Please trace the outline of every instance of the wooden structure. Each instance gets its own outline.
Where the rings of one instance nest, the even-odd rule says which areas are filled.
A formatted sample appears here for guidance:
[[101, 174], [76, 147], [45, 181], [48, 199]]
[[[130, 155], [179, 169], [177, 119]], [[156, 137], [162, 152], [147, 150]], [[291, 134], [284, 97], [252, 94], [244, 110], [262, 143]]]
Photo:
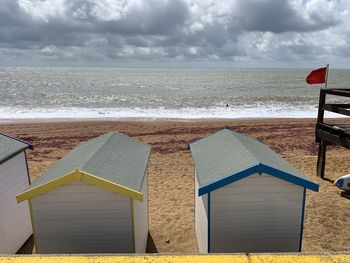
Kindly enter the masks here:
[[151, 146], [140, 142], [116, 132], [111, 132], [100, 136], [80, 145], [71, 151], [40, 177], [32, 183], [31, 187], [17, 196], [18, 203], [28, 199], [29, 201], [35, 244], [37, 253], [122, 253], [146, 253], [148, 229], [147, 167], [151, 149]]
[[32, 149], [32, 145], [5, 134], [0, 134], [0, 254], [12, 254], [16, 253], [31, 235], [32, 231], [27, 201], [17, 205], [16, 199], [16, 195], [29, 187], [30, 181], [26, 156], [26, 149]]
[[239, 134], [228, 129], [224, 129], [189, 145], [195, 165], [195, 223], [198, 245], [200, 253], [226, 253], [243, 252], [247, 253], [262, 252], [297, 252], [301, 250], [306, 192], [306, 188], [317, 192], [319, 186], [299, 172], [280, 156], [268, 147], [252, 138]]
[[342, 104], [326, 103], [326, 95], [332, 95], [350, 98], [350, 89], [320, 89], [319, 105], [315, 136], [316, 134], [316, 141], [319, 145], [317, 165], [317, 176], [323, 178], [324, 178], [325, 165], [326, 159], [326, 153], [327, 145], [338, 145], [350, 149], [350, 124], [342, 123], [334, 123], [330, 124], [325, 122], [324, 115], [325, 111], [333, 112], [347, 116], [350, 116], [350, 104]]

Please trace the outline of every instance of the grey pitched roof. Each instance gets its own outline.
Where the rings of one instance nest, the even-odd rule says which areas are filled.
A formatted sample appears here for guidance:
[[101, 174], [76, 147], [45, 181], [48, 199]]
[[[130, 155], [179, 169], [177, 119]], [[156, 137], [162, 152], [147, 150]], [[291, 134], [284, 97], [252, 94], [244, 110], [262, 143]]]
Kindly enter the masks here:
[[192, 154], [200, 187], [204, 187], [229, 177], [233, 176], [232, 180], [226, 182], [231, 182], [235, 181], [234, 175], [239, 179], [245, 177], [242, 172], [246, 171], [251, 168], [254, 170], [264, 169], [264, 171], [281, 178], [316, 191], [318, 190], [318, 185], [313, 182], [297, 170], [279, 155], [266, 145], [256, 140], [225, 128], [219, 131], [214, 134], [189, 144]]
[[125, 135], [115, 132], [109, 132], [86, 142], [76, 147], [61, 159], [54, 164], [51, 168], [40, 177], [34, 181], [29, 189], [42, 185], [57, 178], [67, 174], [77, 169], [96, 176], [113, 183], [121, 185], [140, 192], [147, 167], [151, 150], [151, 146], [133, 139]]
[[32, 145], [18, 139], [2, 133], [0, 133], [0, 165], [13, 157], [19, 153], [29, 148], [32, 149]]

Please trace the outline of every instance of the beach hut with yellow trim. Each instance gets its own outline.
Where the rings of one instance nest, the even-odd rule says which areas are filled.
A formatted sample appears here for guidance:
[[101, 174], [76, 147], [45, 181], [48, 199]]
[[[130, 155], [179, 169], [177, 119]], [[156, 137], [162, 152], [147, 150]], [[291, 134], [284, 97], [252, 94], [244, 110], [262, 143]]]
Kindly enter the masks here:
[[30, 186], [30, 182], [26, 154], [26, 149], [33, 149], [32, 145], [6, 134], [0, 133], [0, 254], [11, 254], [16, 253], [32, 234], [32, 230], [28, 210], [28, 201], [17, 205], [16, 198], [17, 193], [23, 191]]
[[199, 251], [203, 253], [219, 253], [242, 252], [248, 253], [261, 252], [301, 252], [306, 192], [306, 188], [318, 192], [319, 186], [301, 173], [279, 155], [264, 144], [256, 140], [225, 128], [207, 137], [189, 144], [195, 165], [195, 225]]
[[18, 203], [28, 199], [29, 203], [35, 244], [37, 253], [130, 253], [134, 252], [141, 253], [146, 251], [148, 232], [147, 167], [152, 146], [140, 142], [116, 132], [109, 132], [80, 145], [71, 151], [40, 177], [25, 191], [17, 195]]

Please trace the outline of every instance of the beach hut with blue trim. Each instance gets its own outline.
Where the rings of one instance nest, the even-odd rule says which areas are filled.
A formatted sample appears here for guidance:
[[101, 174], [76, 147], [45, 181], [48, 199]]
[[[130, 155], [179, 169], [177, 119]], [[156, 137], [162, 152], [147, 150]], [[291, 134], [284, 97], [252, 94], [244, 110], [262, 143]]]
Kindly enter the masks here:
[[23, 191], [30, 186], [30, 181], [26, 153], [26, 149], [33, 149], [33, 145], [13, 137], [6, 134], [0, 133], [0, 254], [12, 254], [16, 253], [32, 234], [32, 230], [28, 208], [28, 201], [17, 205], [16, 198], [17, 193]]
[[267, 146], [254, 139], [225, 128], [209, 136], [189, 144], [195, 165], [195, 225], [198, 244], [200, 253], [243, 252], [301, 252], [303, 230], [306, 190], [318, 191], [319, 186], [299, 172], [290, 164]]
[[17, 195], [18, 203], [29, 199], [30, 212], [32, 221], [36, 251], [38, 253], [141, 253], [146, 251], [148, 230], [147, 168], [151, 150], [151, 146], [138, 141], [117, 132], [109, 132], [82, 144], [72, 150], [33, 183], [28, 189]]

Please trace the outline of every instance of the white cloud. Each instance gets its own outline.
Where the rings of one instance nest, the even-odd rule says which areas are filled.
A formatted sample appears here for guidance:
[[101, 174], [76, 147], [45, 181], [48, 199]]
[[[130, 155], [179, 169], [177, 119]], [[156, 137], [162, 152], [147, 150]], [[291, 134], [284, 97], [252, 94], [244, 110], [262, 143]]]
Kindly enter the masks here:
[[93, 7], [90, 13], [90, 14], [99, 20], [104, 21], [114, 21], [112, 20], [118, 21], [125, 17], [127, 12], [127, 2], [126, 0], [122, 1], [104, 0], [95, 0]]
[[65, 12], [65, 0], [41, 1], [43, 0], [18, 0], [18, 3], [21, 8], [28, 14], [35, 19], [42, 20], [47, 22], [50, 17], [52, 17], [63, 16]]
[[189, 26], [189, 32], [192, 33], [196, 33], [196, 32], [204, 30], [204, 28], [203, 24], [202, 24], [198, 22], [195, 22]]
[[188, 53], [191, 55], [197, 55], [198, 53], [198, 48], [194, 47], [190, 47], [189, 49], [188, 47]]

